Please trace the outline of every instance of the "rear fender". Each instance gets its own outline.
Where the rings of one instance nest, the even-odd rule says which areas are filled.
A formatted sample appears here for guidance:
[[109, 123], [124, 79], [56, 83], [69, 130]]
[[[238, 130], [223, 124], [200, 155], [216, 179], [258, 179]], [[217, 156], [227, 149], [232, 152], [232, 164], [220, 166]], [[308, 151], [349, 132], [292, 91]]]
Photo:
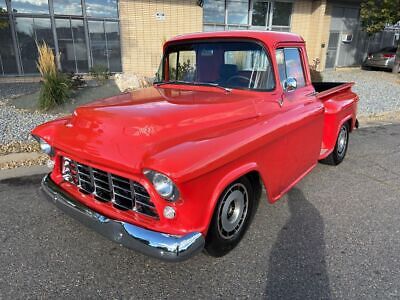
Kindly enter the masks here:
[[318, 159], [322, 159], [328, 156], [334, 149], [339, 131], [342, 125], [350, 120], [351, 120], [350, 129], [351, 132], [355, 126], [356, 118], [356, 113], [358, 97], [354, 93], [350, 92], [345, 94], [344, 96], [355, 95], [346, 99], [330, 99], [324, 102], [325, 108], [324, 133], [323, 134], [322, 149], [326, 149], [323, 155]]

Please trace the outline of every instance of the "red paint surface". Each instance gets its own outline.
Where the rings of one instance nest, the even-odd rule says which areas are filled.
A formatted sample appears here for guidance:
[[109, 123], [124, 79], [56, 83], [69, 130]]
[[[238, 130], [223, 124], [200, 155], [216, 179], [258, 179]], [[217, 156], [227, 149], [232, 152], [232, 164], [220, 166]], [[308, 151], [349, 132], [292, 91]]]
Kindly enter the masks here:
[[[286, 94], [279, 84], [270, 92], [233, 89], [231, 93], [212, 87], [168, 84], [149, 88], [101, 100], [77, 109], [72, 116], [44, 124], [34, 129], [33, 134], [42, 137], [56, 149], [55, 167], [51, 178], [83, 203], [106, 216], [165, 233], [180, 234], [196, 231], [206, 234], [214, 208], [220, 194], [229, 183], [248, 172], [255, 171], [259, 173], [266, 188], [269, 201], [274, 202], [309, 172], [321, 158], [325, 157], [333, 150], [340, 125], [350, 120], [352, 129], [355, 123], [358, 97], [351, 90], [350, 83], [313, 96], [314, 89], [311, 84], [304, 43], [300, 37], [294, 34], [267, 32], [232, 32], [191, 34], [174, 38], [165, 44], [188, 40], [217, 38], [252, 39], [262, 43], [270, 55], [276, 78], [279, 78], [274, 57], [276, 48], [286, 46], [300, 47], [306, 75], [306, 86]], [[81, 193], [73, 186], [61, 180], [59, 159], [62, 155], [115, 174], [136, 180], [147, 188], [161, 218], [157, 220], [127, 211], [121, 211]], [[167, 174], [177, 185], [180, 191], [180, 199], [172, 204], [159, 197], [146, 177], [142, 175], [143, 169], [151, 169]], [[166, 205], [174, 206], [177, 212], [175, 220], [166, 220], [161, 213]], [[283, 106], [278, 105], [283, 96]]]

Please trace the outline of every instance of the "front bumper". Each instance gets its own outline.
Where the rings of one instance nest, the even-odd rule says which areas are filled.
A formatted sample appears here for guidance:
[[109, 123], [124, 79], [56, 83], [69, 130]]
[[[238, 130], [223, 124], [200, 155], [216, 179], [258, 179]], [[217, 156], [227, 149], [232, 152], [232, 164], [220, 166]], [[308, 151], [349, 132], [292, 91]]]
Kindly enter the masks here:
[[198, 232], [189, 233], [183, 236], [178, 236], [161, 233], [142, 228], [132, 224], [116, 220], [110, 219], [92, 210], [75, 199], [64, 191], [52, 181], [48, 174], [43, 179], [41, 184], [42, 190], [49, 200], [66, 213], [111, 240], [128, 248], [136, 250], [146, 255], [167, 261], [182, 261], [188, 259], [202, 250], [204, 246], [205, 240], [202, 234]]

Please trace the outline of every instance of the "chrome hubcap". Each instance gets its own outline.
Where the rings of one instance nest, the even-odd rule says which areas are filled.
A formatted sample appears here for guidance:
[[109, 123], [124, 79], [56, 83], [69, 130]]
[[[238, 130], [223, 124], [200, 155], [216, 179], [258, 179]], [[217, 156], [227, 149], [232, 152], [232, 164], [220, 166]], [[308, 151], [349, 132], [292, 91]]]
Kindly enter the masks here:
[[218, 230], [221, 236], [226, 239], [229, 239], [233, 237], [239, 232], [242, 227], [247, 214], [248, 206], [248, 193], [246, 188], [242, 183], [237, 183], [232, 186], [229, 189], [224, 195], [218, 209]]
[[338, 141], [337, 152], [339, 156], [343, 156], [346, 150], [347, 144], [347, 138], [348, 134], [347, 130], [345, 126], [342, 126], [340, 131], [339, 134]]

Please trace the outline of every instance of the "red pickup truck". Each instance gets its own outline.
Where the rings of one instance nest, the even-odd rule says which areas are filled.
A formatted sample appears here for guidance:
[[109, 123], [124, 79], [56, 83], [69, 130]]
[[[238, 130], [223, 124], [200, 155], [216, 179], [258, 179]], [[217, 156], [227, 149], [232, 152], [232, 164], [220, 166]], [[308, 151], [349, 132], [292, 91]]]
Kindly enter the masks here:
[[184, 260], [205, 249], [208, 254], [218, 257], [227, 253], [236, 246], [249, 226], [264, 186], [268, 201], [272, 203], [276, 201], [315, 167], [320, 160], [336, 165], [345, 158], [350, 133], [357, 125], [356, 115], [358, 96], [351, 91], [352, 83], [311, 83], [305, 44], [300, 36], [288, 33], [245, 31], [227, 32], [190, 34], [176, 37], [165, 43], [162, 61], [153, 86], [140, 90], [97, 101], [76, 109], [72, 115], [39, 126], [31, 132], [54, 162], [54, 169], [42, 180], [42, 191], [60, 208], [113, 241], [151, 256], [170, 261]]

